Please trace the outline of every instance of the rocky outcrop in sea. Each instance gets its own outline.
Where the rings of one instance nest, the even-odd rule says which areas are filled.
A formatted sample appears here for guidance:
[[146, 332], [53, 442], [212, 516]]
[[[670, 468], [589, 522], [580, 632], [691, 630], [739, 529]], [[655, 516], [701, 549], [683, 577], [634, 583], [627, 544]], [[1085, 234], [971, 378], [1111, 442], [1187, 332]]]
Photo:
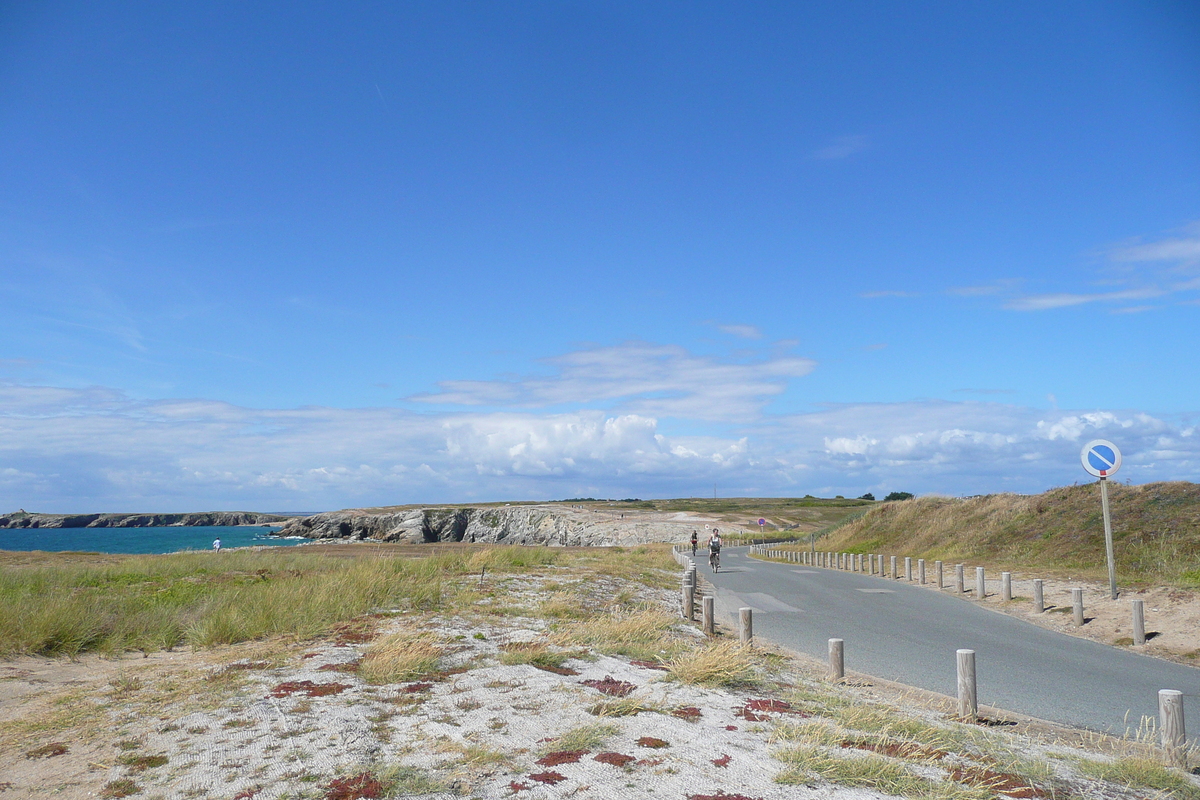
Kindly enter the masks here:
[[284, 522], [289, 517], [251, 512], [214, 512], [159, 514], [122, 514], [116, 513], [71, 515], [34, 513], [20, 511], [0, 516], [0, 528], [113, 528], [191, 526], [226, 526], [274, 524]]

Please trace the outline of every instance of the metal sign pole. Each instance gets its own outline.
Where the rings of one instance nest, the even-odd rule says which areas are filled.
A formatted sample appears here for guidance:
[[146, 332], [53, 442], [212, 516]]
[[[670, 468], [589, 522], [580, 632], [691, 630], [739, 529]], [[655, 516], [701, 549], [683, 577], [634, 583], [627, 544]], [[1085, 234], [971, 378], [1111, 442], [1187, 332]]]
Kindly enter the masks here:
[[1118, 594], [1116, 582], [1114, 548], [1110, 516], [1106, 477], [1101, 477], [1100, 481], [1103, 519], [1105, 535], [1107, 560], [1111, 599], [1118, 599]]

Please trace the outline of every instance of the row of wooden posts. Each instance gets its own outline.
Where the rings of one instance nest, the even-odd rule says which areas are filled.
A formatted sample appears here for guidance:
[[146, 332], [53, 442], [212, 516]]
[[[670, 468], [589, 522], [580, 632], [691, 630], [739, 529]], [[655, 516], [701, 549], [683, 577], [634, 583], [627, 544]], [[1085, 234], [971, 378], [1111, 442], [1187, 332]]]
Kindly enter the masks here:
[[[1186, 730], [1183, 713], [1182, 691], [1163, 689], [1158, 692], [1159, 717], [1162, 746], [1166, 763], [1180, 767], [1187, 766]], [[816, 566], [837, 564], [838, 568], [863, 570], [864, 561], [873, 574], [883, 575], [883, 556], [774, 550], [761, 544], [750, 547], [755, 554]], [[966, 721], [978, 719], [978, 700], [974, 649], [960, 649], [956, 651], [958, 716]], [[673, 554], [684, 570], [682, 585], [682, 612], [687, 621], [694, 621], [698, 581], [695, 562], [677, 547]], [[844, 639], [832, 638], [828, 640], [829, 678], [837, 683], [845, 679]], [[704, 635], [715, 636], [715, 600], [710, 594], [701, 599], [701, 623]], [[741, 643], [748, 644], [753, 641], [753, 608], [739, 608], [739, 635]], [[1134, 600], [1135, 641], [1145, 642], [1141, 600]], [[1072, 589], [1077, 627], [1082, 625], [1082, 589]], [[977, 597], [984, 598], [984, 568], [976, 567]], [[1035, 607], [1044, 612], [1041, 581], [1035, 582]], [[1004, 600], [1011, 600], [1011, 573], [1003, 572]], [[956, 568], [956, 588], [960, 594], [964, 593], [963, 581], [964, 565], [958, 564]], [[943, 562], [935, 561], [938, 589], [943, 588]], [[904, 557], [906, 579], [912, 581], [912, 558]], [[925, 584], [925, 559], [918, 559], [919, 582]], [[890, 557], [892, 578], [897, 578], [897, 556]], [[875, 573], [876, 558], [880, 571]]]
[[[755, 545], [750, 548], [754, 554], [762, 557], [779, 559], [805, 565], [862, 572], [886, 578], [890, 575], [891, 579], [900, 580], [900, 563], [897, 556], [889, 556], [886, 563], [884, 555], [786, 550], [773, 549], [770, 545]], [[1134, 598], [1131, 602], [1133, 643], [1140, 646], [1146, 644], [1144, 600]], [[916, 559], [914, 576], [914, 558], [903, 556], [903, 576], [906, 581], [927, 585], [926, 559]], [[1070, 588], [1074, 627], [1081, 627], [1085, 624], [1083, 588]], [[1043, 580], [1036, 578], [1033, 582], [1033, 607], [1038, 614], [1046, 611]], [[975, 568], [974, 596], [982, 601], [987, 596], [984, 566]], [[954, 564], [955, 593], [966, 594], [965, 578], [966, 564]], [[1011, 572], [1001, 572], [1001, 599], [1006, 602], [1013, 601]], [[933, 562], [937, 589], [945, 589], [944, 564], [941, 560]]]

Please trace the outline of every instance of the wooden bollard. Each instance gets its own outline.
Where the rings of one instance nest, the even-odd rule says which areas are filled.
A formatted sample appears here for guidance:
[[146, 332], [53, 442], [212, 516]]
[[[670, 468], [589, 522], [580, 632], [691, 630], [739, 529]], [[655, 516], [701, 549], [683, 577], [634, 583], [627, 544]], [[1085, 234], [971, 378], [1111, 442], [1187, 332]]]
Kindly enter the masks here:
[[965, 592], [964, 575], [965, 565], [961, 564], [956, 564], [955, 568], [956, 578], [955, 589], [956, 593], [961, 595]]
[[976, 567], [976, 598], [982, 600], [986, 598], [986, 586], [984, 574], [985, 570], [984, 567]]
[[1009, 603], [1012, 599], [1012, 595], [1011, 572], [1002, 572], [1002, 600]]
[[829, 668], [829, 676], [832, 681], [843, 681], [845, 676], [844, 663], [844, 640], [839, 638], [830, 638], [828, 642]]
[[1170, 766], [1186, 768], [1187, 763], [1186, 732], [1182, 696], [1182, 692], [1177, 690], [1162, 689], [1158, 693], [1161, 740], [1164, 753], [1164, 762]]
[[1044, 583], [1042, 579], [1035, 579], [1033, 582], [1033, 591], [1034, 597], [1033, 601], [1034, 607], [1036, 613], [1043, 613], [1045, 609], [1044, 598]]
[[861, 573], [864, 571], [863, 560], [864, 558], [863, 554], [857, 554], [857, 571]]
[[683, 615], [686, 620], [690, 621], [694, 621], [694, 587], [688, 585], [683, 587], [683, 594], [682, 598], [683, 608]]
[[907, 582], [911, 582], [913, 578], [912, 571], [912, 557], [905, 557], [904, 559], [905, 579]]
[[742, 644], [747, 644], [751, 642], [753, 638], [752, 608], [748, 607], [743, 607], [739, 609], [739, 622], [740, 640]]
[[897, 566], [897, 556], [890, 556], [890, 561], [891, 579], [898, 579]]
[[976, 719], [978, 711], [975, 658], [975, 651], [970, 649], [957, 649], [957, 658], [958, 717], [967, 721]]
[[702, 628], [704, 633], [709, 636], [715, 635], [714, 611], [714, 598], [710, 596], [703, 597], [702, 608]]
[[1082, 627], [1084, 623], [1083, 588], [1071, 588], [1071, 592], [1073, 611], [1073, 621], [1075, 627]]
[[944, 566], [943, 562], [939, 560], [935, 560], [936, 583], [939, 590], [944, 589]]
[[918, 578], [920, 586], [926, 584], [926, 559], [918, 559]]
[[1144, 615], [1144, 601], [1140, 599], [1134, 599], [1132, 602], [1132, 613], [1133, 643], [1136, 645], [1144, 645], [1146, 641]]

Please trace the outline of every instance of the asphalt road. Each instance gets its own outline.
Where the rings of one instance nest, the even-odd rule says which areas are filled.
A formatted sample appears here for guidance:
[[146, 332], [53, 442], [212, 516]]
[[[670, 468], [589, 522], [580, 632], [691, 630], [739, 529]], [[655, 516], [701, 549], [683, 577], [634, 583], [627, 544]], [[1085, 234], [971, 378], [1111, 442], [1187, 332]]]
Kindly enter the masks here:
[[949, 695], [956, 696], [956, 649], [968, 648], [976, 651], [979, 703], [1063, 724], [1118, 734], [1136, 728], [1142, 715], [1157, 717], [1157, 690], [1174, 689], [1184, 692], [1185, 721], [1190, 742], [1200, 740], [1200, 670], [1050, 631], [930, 588], [858, 573], [749, 559], [746, 548], [723, 549], [721, 572], [713, 575], [705, 559], [697, 560], [701, 577], [714, 585], [717, 618], [735, 622], [739, 607], [754, 608], [754, 634], [826, 661], [829, 638], [845, 639], [845, 669]]

